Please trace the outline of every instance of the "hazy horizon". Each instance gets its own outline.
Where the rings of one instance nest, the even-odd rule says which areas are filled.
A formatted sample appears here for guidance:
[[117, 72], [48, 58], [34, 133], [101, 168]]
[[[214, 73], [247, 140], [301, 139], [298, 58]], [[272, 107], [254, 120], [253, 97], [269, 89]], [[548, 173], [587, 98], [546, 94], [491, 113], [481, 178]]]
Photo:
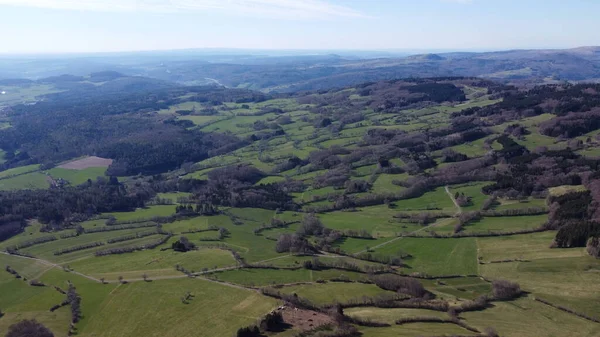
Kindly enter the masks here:
[[600, 45], [600, 38], [595, 34], [600, 25], [594, 14], [600, 11], [600, 3], [583, 0], [565, 1], [467, 0], [380, 1], [340, 0], [83, 0], [75, 1], [53, 0], [0, 0], [0, 32], [3, 36], [1, 55], [76, 54], [213, 49], [269, 51], [375, 51], [379, 52], [494, 51], [512, 49], [558, 49]]

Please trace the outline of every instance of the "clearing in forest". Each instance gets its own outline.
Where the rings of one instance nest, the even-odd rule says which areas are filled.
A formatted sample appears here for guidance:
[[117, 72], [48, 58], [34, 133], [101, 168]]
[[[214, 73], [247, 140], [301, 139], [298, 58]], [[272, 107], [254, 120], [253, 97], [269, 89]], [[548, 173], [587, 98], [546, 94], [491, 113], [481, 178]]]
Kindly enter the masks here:
[[94, 156], [89, 156], [91, 157], [87, 157], [69, 162], [58, 166], [58, 168], [78, 170], [81, 170], [94, 167], [108, 167], [112, 164], [113, 160], [112, 159], [102, 158]]

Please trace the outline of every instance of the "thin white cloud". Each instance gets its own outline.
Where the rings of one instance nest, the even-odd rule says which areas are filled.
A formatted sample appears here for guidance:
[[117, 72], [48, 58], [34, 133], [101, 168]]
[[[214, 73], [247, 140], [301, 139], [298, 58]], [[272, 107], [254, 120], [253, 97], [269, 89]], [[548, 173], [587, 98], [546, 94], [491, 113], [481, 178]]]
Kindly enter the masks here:
[[0, 5], [7, 5], [24, 7], [92, 11], [117, 12], [145, 12], [166, 13], [189, 12], [212, 12], [217, 11], [227, 13], [255, 16], [263, 16], [293, 18], [359, 17], [367, 17], [361, 13], [349, 7], [332, 4], [326, 0], [0, 0]]

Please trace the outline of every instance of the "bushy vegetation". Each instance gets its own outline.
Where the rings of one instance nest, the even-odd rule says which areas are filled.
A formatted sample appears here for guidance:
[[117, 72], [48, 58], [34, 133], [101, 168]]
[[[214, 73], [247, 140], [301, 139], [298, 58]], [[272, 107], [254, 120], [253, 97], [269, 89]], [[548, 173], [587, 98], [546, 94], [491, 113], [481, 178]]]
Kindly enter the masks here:
[[24, 320], [18, 323], [11, 325], [8, 330], [6, 337], [54, 337], [54, 334], [50, 330], [40, 323], [34, 319], [32, 320]]

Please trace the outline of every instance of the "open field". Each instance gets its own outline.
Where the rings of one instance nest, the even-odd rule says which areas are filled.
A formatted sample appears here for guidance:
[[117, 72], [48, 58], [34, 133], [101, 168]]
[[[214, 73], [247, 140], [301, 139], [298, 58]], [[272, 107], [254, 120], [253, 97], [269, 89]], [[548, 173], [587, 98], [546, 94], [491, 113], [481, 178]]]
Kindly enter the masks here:
[[384, 205], [379, 206], [375, 206], [360, 208], [353, 212], [333, 212], [320, 215], [320, 218], [326, 227], [341, 230], [354, 230], [356, 231], [365, 230], [376, 237], [390, 237], [402, 232], [416, 229], [417, 227], [412, 224], [402, 224], [394, 221], [393, 215], [397, 213], [397, 209], [390, 209]]
[[67, 181], [74, 186], [82, 184], [90, 180], [95, 181], [97, 177], [104, 177], [106, 172], [106, 167], [88, 167], [90, 168], [77, 169], [55, 168], [48, 171], [48, 174], [54, 179], [62, 179]]
[[154, 217], [161, 216], [167, 216], [171, 215], [175, 213], [175, 205], [155, 205], [144, 208], [139, 208], [132, 212], [120, 212], [103, 214], [107, 216], [113, 215], [118, 221], [144, 220], [149, 220]]
[[139, 279], [145, 273], [149, 278], [165, 276], [184, 275], [175, 269], [177, 264], [193, 272], [199, 272], [205, 269], [212, 269], [230, 266], [235, 266], [236, 262], [229, 251], [204, 248], [197, 251], [190, 252], [186, 254], [170, 251], [162, 252], [158, 250], [148, 250], [131, 253], [123, 255], [115, 255], [99, 257], [95, 257], [91, 256], [85, 259], [80, 259], [68, 265], [75, 270], [97, 278], [104, 278], [108, 281], [116, 281], [120, 275], [126, 279], [132, 278]]
[[522, 336], [535, 336], [546, 337], [562, 335], [564, 331], [568, 331], [569, 336], [591, 337], [600, 334], [600, 325], [596, 323], [590, 322], [532, 300], [529, 296], [512, 302], [502, 302], [494, 303], [495, 307], [489, 310], [469, 312], [462, 315], [468, 323], [475, 327], [482, 329], [486, 327], [493, 326], [501, 336], [513, 337]]
[[[276, 302], [251, 291], [233, 288], [200, 280], [181, 279], [158, 282], [139, 282], [117, 287], [101, 302], [97, 313], [81, 331], [81, 336], [132, 336], [133, 334], [141, 336], [173, 336], [190, 335], [211, 337], [216, 336], [228, 336], [234, 333], [239, 326], [244, 326], [254, 322], [258, 317], [275, 307]], [[180, 299], [188, 290], [193, 296], [188, 305], [181, 303]], [[125, 309], [128, 315], [116, 314]], [[158, 304], [160, 311], [155, 310]]]
[[456, 208], [442, 186], [433, 191], [425, 193], [423, 196], [416, 198], [402, 200], [395, 202], [396, 206], [395, 210], [400, 211], [414, 211], [431, 210], [452, 211]]
[[464, 227], [464, 232], [484, 232], [488, 231], [497, 232], [507, 232], [528, 229], [538, 228], [548, 221], [548, 216], [544, 214], [545, 215], [529, 216], [521, 216], [487, 217], [471, 222]]
[[[287, 294], [296, 294], [311, 301], [313, 303], [319, 305], [330, 304], [338, 302], [342, 303], [363, 296], [367, 296], [371, 297], [383, 294], [391, 293], [371, 284], [330, 282], [325, 284], [312, 284], [293, 286], [287, 286], [280, 289], [279, 291]], [[360, 294], [360, 296], [355, 295]]]
[[484, 201], [490, 197], [482, 193], [481, 189], [490, 183], [480, 182], [482, 183], [473, 183], [461, 185], [456, 185], [448, 187], [450, 191], [453, 195], [456, 193], [463, 194], [468, 197], [471, 197], [471, 202], [469, 205], [460, 207], [465, 211], [473, 211], [480, 210]]
[[57, 89], [53, 85], [41, 84], [32, 84], [34, 85], [22, 86], [0, 86], [0, 91], [4, 91], [5, 94], [0, 95], [0, 106], [7, 105], [11, 105], [25, 103], [33, 103], [37, 101], [39, 96], [62, 91]]
[[2, 179], [0, 181], [0, 189], [5, 191], [9, 190], [32, 189], [44, 189], [49, 188], [50, 184], [47, 176], [42, 173], [38, 172], [33, 172], [31, 173], [22, 174], [8, 178]]
[[420, 336], [437, 335], [441, 336], [446, 335], [450, 336], [454, 335], [461, 336], [459, 335], [467, 336], [471, 332], [456, 325], [447, 323], [446, 324], [434, 323], [413, 323], [400, 326], [394, 325], [390, 327], [378, 328], [372, 328], [362, 327], [359, 329], [364, 337], [386, 337], [390, 336], [411, 337]]
[[394, 325], [399, 318], [410, 317], [416, 317], [423, 316], [444, 318], [448, 317], [447, 313], [437, 311], [422, 309], [385, 308], [364, 307], [362, 308], [353, 308], [345, 310], [346, 314], [352, 317], [357, 317], [363, 319], [370, 319], [374, 321], [382, 322]]
[[112, 159], [102, 158], [94, 156], [90, 156], [65, 163], [59, 166], [57, 168], [76, 170], [81, 170], [94, 167], [102, 167], [106, 168], [112, 164]]
[[477, 274], [477, 250], [474, 238], [447, 239], [417, 238], [400, 238], [394, 242], [373, 250], [375, 255], [383, 256], [388, 255], [402, 255], [398, 253], [408, 253], [414, 257], [403, 260], [409, 267], [403, 270], [406, 273], [418, 272], [433, 275], [452, 275], [456, 274], [467, 275]]
[[38, 171], [40, 166], [41, 165], [29, 165], [27, 166], [23, 166], [6, 170], [2, 171], [0, 171], [0, 179], [10, 178], [10, 177]]

